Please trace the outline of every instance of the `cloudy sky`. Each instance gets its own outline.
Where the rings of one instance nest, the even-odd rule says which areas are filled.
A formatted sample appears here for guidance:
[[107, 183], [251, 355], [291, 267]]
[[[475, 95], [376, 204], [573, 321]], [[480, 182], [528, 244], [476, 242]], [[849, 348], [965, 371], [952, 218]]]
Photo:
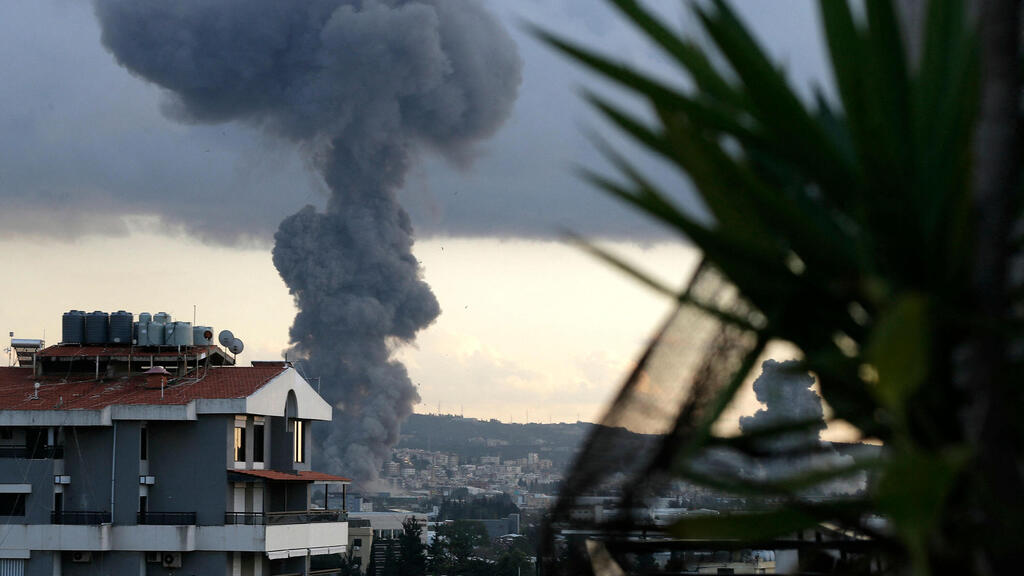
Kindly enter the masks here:
[[[103, 45], [91, 3], [79, 0], [13, 0], [0, 3], [0, 208], [0, 244], [4, 265], [0, 330], [58, 342], [61, 313], [67, 309], [165, 311], [183, 319], [231, 329], [246, 342], [248, 359], [276, 358], [288, 344], [288, 329], [296, 310], [271, 261], [272, 236], [281, 220], [307, 204], [323, 207], [328, 191], [297, 146], [248, 123], [182, 123], [167, 92], [120, 67]], [[580, 233], [627, 257], [675, 286], [683, 283], [696, 257], [681, 241], [589, 188], [573, 175], [573, 166], [601, 167], [601, 159], [588, 139], [595, 133], [631, 151], [579, 102], [579, 88], [589, 86], [634, 105], [532, 39], [521, 23], [534, 22], [672, 79], [672, 66], [609, 10], [593, 0], [487, 0], [487, 4], [510, 31], [524, 66], [513, 113], [498, 132], [475, 148], [469, 162], [454, 163], [429, 151], [417, 155], [400, 196], [418, 235], [414, 251], [443, 311], [412, 347], [397, 349], [424, 401], [416, 411], [464, 412], [467, 416], [522, 421], [594, 420], [671, 305], [563, 241], [566, 230]], [[826, 76], [812, 1], [738, 2], [740, 11], [804, 91]], [[658, 180], [675, 189], [679, 203], [699, 213], [684, 179], [650, 160], [639, 160]], [[691, 18], [668, 2], [658, 4], [667, 19], [693, 31]]]

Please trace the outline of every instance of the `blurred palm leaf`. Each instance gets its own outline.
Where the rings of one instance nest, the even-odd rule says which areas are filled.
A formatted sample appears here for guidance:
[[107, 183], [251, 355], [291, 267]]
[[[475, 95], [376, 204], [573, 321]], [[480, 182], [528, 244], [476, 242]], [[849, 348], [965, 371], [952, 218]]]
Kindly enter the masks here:
[[[671, 395], [683, 390], [674, 410], [658, 407], [664, 440], [634, 462], [635, 478], [669, 475], [736, 492], [783, 495], [790, 506], [757, 516], [681, 522], [676, 533], [752, 538], [832, 521], [882, 540], [864, 521], [870, 514], [884, 514], [894, 527], [898, 545], [918, 570], [927, 570], [928, 558], [941, 557], [942, 510], [963, 469], [965, 439], [950, 423], [957, 420], [954, 357], [970, 324], [969, 281], [972, 260], [969, 202], [972, 133], [978, 109], [978, 40], [962, 0], [930, 0], [922, 32], [920, 61], [909, 63], [893, 2], [866, 0], [857, 14], [846, 0], [820, 0], [819, 6], [839, 99], [803, 99], [724, 0], [690, 4], [711, 45], [705, 48], [667, 27], [636, 0], [608, 0], [678, 66], [692, 88], [679, 88], [544, 29], [534, 32], [554, 48], [643, 99], [654, 113], [650, 122], [595, 94], [586, 95], [596, 111], [643, 147], [670, 162], [689, 178], [711, 215], [710, 224], [687, 213], [627, 158], [605, 148], [615, 178], [584, 170], [584, 179], [682, 234], [703, 252], [704, 263], [678, 299], [680, 308], [655, 339], [603, 421], [608, 426], [627, 426], [643, 419], [643, 410], [658, 404], [649, 391], [660, 361], [670, 366], [659, 394]], [[756, 437], [720, 438], [712, 431], [770, 341], [786, 341], [801, 350], [804, 369], [815, 373], [835, 417], [888, 444], [887, 456], [868, 464], [879, 482], [851, 506], [810, 506], [801, 502], [802, 491], [852, 473], [843, 467], [766, 483], [719, 470], [709, 475], [701, 460], [712, 448], [732, 450], [742, 457], [758, 457]], [[585, 462], [606, 446], [599, 430], [586, 446], [568, 483], [561, 513], [575, 495], [603, 481]], [[701, 353], [682, 360], [671, 357], [678, 323], [693, 327], [684, 338]], [[621, 260], [591, 246], [595, 254], [660, 291], [669, 290]], [[917, 463], [930, 474], [915, 474], [906, 463]]]

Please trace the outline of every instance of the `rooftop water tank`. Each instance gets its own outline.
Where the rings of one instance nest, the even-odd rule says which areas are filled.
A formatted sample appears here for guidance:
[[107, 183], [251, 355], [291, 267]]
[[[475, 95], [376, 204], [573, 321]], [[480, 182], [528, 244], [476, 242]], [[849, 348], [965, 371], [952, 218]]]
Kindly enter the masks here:
[[134, 317], [132, 313], [120, 310], [111, 314], [109, 320], [109, 341], [116, 344], [129, 344], [132, 342], [133, 330], [133, 321]]
[[212, 327], [206, 326], [193, 326], [193, 345], [198, 346], [208, 346], [213, 344], [214, 331]]
[[85, 330], [85, 312], [77, 310], [72, 310], [63, 314], [62, 319], [62, 343], [67, 344], [80, 344], [84, 342]]
[[149, 312], [144, 312], [139, 314], [136, 324], [135, 335], [135, 344], [138, 346], [149, 346], [149, 328], [152, 320], [152, 316]]
[[152, 321], [148, 326], [148, 339], [146, 345], [153, 346], [159, 346], [164, 344], [164, 335], [166, 322], [165, 318], [169, 318], [169, 315], [163, 313], [154, 314]]
[[168, 338], [167, 345], [184, 346], [193, 346], [193, 330], [190, 322], [174, 322], [170, 325], [174, 325], [173, 334], [173, 340]]
[[163, 344], [169, 346], [175, 345], [175, 339], [176, 323], [172, 322], [167, 322], [169, 323], [164, 324], [163, 337]]
[[95, 311], [85, 316], [85, 344], [105, 344], [109, 342], [109, 315], [101, 311]]
[[158, 322], [166, 324], [172, 321], [172, 319], [170, 314], [163, 312], [159, 312], [154, 315], [152, 320], [155, 322]]

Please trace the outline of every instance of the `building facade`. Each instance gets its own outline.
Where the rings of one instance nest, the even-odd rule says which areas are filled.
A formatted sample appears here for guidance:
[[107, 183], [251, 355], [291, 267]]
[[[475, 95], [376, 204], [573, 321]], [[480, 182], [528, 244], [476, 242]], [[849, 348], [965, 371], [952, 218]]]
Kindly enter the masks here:
[[326, 503], [312, 502], [314, 484], [347, 484], [349, 479], [312, 471], [310, 424], [331, 419], [331, 408], [293, 367], [281, 361], [240, 366], [217, 346], [160, 347], [59, 345], [41, 349], [19, 367], [0, 368], [0, 573], [6, 576], [105, 575], [192, 575], [265, 576], [307, 574], [312, 556], [346, 552], [349, 532], [345, 510], [327, 510]]

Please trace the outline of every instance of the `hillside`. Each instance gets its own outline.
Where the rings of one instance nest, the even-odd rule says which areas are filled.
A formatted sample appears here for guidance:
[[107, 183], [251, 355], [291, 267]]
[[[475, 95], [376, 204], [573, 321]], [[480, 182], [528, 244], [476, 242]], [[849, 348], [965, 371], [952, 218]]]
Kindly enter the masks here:
[[576, 449], [592, 428], [593, 424], [583, 422], [543, 424], [538, 423], [522, 424], [508, 424], [495, 420], [486, 421], [452, 415], [439, 415], [413, 414], [403, 425], [398, 448], [411, 448], [460, 454], [464, 458], [475, 458], [488, 455], [499, 456], [505, 459], [522, 458], [531, 452], [535, 452], [559, 465], [564, 465], [570, 460]]

